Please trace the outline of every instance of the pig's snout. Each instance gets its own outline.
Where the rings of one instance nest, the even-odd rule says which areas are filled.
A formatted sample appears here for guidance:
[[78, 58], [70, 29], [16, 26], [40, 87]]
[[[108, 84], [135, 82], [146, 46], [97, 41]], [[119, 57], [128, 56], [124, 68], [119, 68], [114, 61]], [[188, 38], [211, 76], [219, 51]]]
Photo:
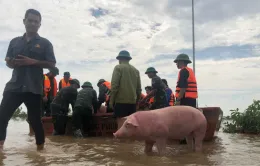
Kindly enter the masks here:
[[113, 133], [113, 135], [116, 139], [117, 138], [117, 134], [115, 133]]

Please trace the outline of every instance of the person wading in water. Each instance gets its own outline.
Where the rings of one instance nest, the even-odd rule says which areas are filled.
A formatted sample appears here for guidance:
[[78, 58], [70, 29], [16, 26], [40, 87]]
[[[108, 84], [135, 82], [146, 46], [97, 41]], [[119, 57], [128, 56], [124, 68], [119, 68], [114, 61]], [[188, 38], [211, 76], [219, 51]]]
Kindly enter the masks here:
[[132, 59], [128, 51], [123, 50], [119, 54], [116, 59], [119, 60], [119, 64], [115, 66], [112, 77], [111, 86], [110, 101], [109, 105], [113, 110], [114, 108], [114, 116], [117, 118], [118, 128], [120, 128], [124, 121], [122, 118], [130, 115], [136, 112], [136, 110], [137, 104], [140, 98], [141, 92], [141, 85], [140, 74], [138, 70], [133, 66], [128, 63]]
[[28, 119], [35, 133], [36, 143], [38, 151], [44, 149], [45, 137], [43, 127], [41, 120], [41, 107], [43, 92], [43, 68], [54, 68], [56, 63], [53, 47], [50, 41], [46, 39], [39, 36], [37, 32], [41, 25], [41, 21], [42, 17], [39, 11], [32, 9], [26, 11], [23, 21], [25, 26], [26, 32], [23, 36], [17, 37], [11, 40], [7, 52], [5, 60], [6, 64], [9, 68], [13, 69], [12, 77], [10, 81], [6, 84], [3, 95], [2, 101], [0, 107], [0, 145], [4, 146], [3, 145], [6, 138], [6, 132], [9, 121], [16, 109], [23, 103], [24, 103], [27, 108], [28, 115]]

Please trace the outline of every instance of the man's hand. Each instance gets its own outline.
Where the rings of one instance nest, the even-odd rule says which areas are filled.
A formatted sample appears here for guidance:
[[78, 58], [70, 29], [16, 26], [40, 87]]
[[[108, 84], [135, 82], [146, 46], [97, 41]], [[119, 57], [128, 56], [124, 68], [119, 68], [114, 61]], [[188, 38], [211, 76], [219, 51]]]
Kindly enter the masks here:
[[18, 55], [16, 59], [15, 57], [14, 61], [13, 59], [15, 66], [26, 66], [35, 65], [38, 61], [34, 59], [21, 55]]
[[180, 100], [176, 100], [174, 104], [175, 106], [180, 105]]
[[13, 59], [12, 59], [8, 57], [5, 58], [6, 64], [6, 66], [12, 69], [16, 67], [15, 66]]
[[48, 100], [47, 96], [44, 96], [43, 98], [43, 102], [47, 102]]

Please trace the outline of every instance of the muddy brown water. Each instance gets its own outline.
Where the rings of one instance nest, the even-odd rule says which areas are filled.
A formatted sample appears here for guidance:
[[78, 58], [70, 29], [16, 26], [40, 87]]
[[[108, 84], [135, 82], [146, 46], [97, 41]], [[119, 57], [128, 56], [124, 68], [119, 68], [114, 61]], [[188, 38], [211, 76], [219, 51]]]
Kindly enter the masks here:
[[50, 136], [46, 138], [46, 149], [42, 152], [36, 152], [34, 137], [28, 136], [28, 124], [24, 121], [10, 121], [8, 129], [7, 139], [4, 151], [0, 153], [0, 165], [15, 166], [31, 165], [32, 166], [56, 166], [60, 165], [83, 166], [137, 166], [182, 166], [219, 165], [223, 166], [234, 165], [238, 166], [241, 165], [259, 165], [260, 161], [260, 136], [254, 136], [235, 134], [226, 134], [221, 132], [217, 133], [217, 137], [213, 142], [204, 143], [203, 152], [198, 154], [189, 152], [186, 145], [172, 144], [167, 147], [167, 154], [162, 157], [156, 156], [156, 149], [154, 149], [155, 153], [149, 156], [143, 153], [144, 146], [142, 142], [121, 141], [110, 138], [86, 138], [81, 140], [68, 137]]

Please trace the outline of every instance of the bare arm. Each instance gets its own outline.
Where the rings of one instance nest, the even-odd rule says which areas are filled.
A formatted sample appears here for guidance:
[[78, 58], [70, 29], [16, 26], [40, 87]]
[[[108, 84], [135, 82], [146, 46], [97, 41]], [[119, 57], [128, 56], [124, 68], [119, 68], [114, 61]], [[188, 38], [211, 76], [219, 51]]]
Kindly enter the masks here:
[[179, 97], [178, 95], [178, 100], [182, 99], [184, 96], [186, 89], [187, 88], [180, 88]]

